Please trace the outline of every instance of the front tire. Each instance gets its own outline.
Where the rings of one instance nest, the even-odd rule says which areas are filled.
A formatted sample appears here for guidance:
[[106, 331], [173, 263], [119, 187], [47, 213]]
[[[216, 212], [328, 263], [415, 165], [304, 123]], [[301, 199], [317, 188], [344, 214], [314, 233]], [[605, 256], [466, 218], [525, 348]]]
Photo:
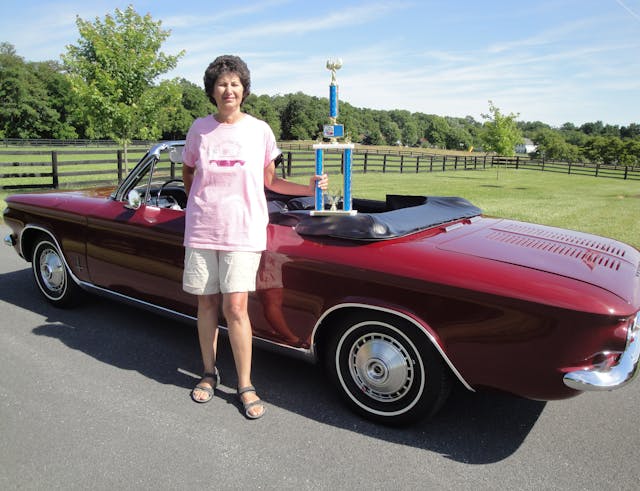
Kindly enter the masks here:
[[348, 316], [330, 341], [326, 354], [326, 362], [330, 376], [341, 395], [351, 409], [363, 416], [374, 421], [393, 425], [408, 424], [433, 415], [443, 404], [450, 391], [450, 381], [449, 372], [440, 355], [425, 335], [409, 322], [391, 315], [368, 311]]
[[77, 299], [80, 290], [71, 278], [68, 270], [65, 264], [61, 253], [55, 243], [48, 237], [42, 236], [37, 239], [33, 249], [32, 260], [32, 269], [35, 281], [40, 291], [50, 303], [57, 307], [69, 307], [73, 305]]

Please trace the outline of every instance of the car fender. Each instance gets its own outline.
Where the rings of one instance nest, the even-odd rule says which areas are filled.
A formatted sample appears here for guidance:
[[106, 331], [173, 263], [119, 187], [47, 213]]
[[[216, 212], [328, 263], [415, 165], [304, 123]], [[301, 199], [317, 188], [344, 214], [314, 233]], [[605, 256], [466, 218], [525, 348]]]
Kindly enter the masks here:
[[365, 311], [367, 310], [389, 314], [404, 320], [415, 326], [420, 333], [425, 336], [428, 340], [438, 352], [453, 374], [467, 390], [475, 391], [466, 381], [449, 358], [443, 349], [439, 340], [437, 333], [421, 320], [410, 314], [392, 306], [385, 306], [357, 300], [351, 300], [336, 304], [327, 309], [318, 319], [313, 329], [311, 341], [311, 354], [314, 359], [319, 359], [318, 346], [321, 344], [323, 335], [327, 334], [331, 320], [339, 316], [346, 314], [350, 311]]
[[21, 230], [19, 242], [20, 253], [23, 258], [31, 263], [32, 258], [31, 256], [34, 242], [36, 237], [39, 235], [46, 235], [57, 247], [68, 271], [70, 276], [77, 285], [82, 287], [82, 280], [76, 276], [67, 259], [64, 249], [53, 233], [45, 227], [43, 226], [32, 224], [28, 224]]

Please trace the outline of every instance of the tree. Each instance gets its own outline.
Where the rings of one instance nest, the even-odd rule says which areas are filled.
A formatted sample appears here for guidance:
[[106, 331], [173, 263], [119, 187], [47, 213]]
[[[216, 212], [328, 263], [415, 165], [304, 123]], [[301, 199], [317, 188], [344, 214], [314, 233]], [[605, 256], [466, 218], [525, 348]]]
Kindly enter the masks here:
[[517, 114], [503, 115], [493, 102], [489, 100], [489, 108], [490, 114], [483, 114], [482, 116], [486, 121], [483, 126], [483, 130], [480, 135], [485, 151], [492, 151], [502, 156], [513, 156], [515, 153], [515, 146], [523, 141], [523, 137], [521, 132], [516, 123]]
[[282, 138], [285, 140], [306, 140], [315, 139], [322, 134], [322, 124], [329, 122], [324, 109], [328, 107], [328, 101], [325, 105], [319, 98], [306, 95], [301, 92], [294, 94], [290, 94], [286, 96], [286, 102], [280, 114], [280, 120], [282, 131]]
[[438, 148], [446, 148], [447, 135], [450, 130], [449, 124], [444, 117], [433, 115], [427, 115], [424, 117], [423, 128], [424, 126], [423, 136], [426, 140], [427, 145]]
[[181, 102], [178, 106], [170, 105], [163, 108], [158, 114], [163, 139], [171, 140], [184, 139], [190, 126], [196, 118], [206, 116], [212, 112], [213, 107], [203, 88], [185, 79], [179, 79], [175, 82], [179, 85], [181, 93]]
[[590, 162], [601, 162], [608, 165], [615, 164], [619, 164], [626, 160], [624, 156], [626, 150], [622, 140], [616, 137], [608, 136], [594, 136], [587, 142], [584, 148], [585, 155]]
[[116, 9], [114, 15], [106, 15], [103, 21], [97, 17], [93, 23], [77, 17], [76, 22], [80, 36], [77, 45], [68, 45], [66, 53], [62, 57], [73, 87], [85, 107], [84, 117], [88, 123], [88, 133], [94, 137], [106, 136], [114, 139], [124, 146], [126, 155], [127, 144], [134, 138], [158, 138], [161, 133], [156, 113], [168, 103], [179, 105], [181, 93], [176, 82], [159, 86], [154, 85], [156, 78], [174, 68], [184, 51], [175, 56], [167, 55], [159, 50], [162, 44], [168, 37], [171, 31], [161, 29], [161, 22], [154, 22], [148, 13], [142, 18], [131, 5], [125, 10]]
[[391, 119], [388, 112], [382, 112], [380, 116], [379, 126], [383, 138], [387, 145], [398, 145], [401, 141], [402, 136], [401, 131], [399, 126], [396, 122]]
[[54, 138], [61, 139], [78, 137], [70, 121], [70, 115], [76, 105], [70, 95], [69, 85], [56, 62], [27, 63], [17, 55], [14, 46], [8, 43], [0, 43], [0, 137], [9, 138]]
[[535, 154], [536, 156], [551, 160], [556, 160], [577, 161], [580, 154], [578, 147], [567, 142], [560, 133], [549, 128], [544, 128], [539, 130], [533, 139], [537, 148]]
[[266, 122], [271, 128], [277, 139], [280, 139], [281, 129], [281, 125], [280, 118], [269, 96], [265, 95], [257, 96], [254, 94], [250, 94], [243, 104], [243, 110], [249, 114]]
[[632, 123], [628, 126], [622, 127], [620, 131], [620, 136], [623, 138], [640, 138], [640, 124]]

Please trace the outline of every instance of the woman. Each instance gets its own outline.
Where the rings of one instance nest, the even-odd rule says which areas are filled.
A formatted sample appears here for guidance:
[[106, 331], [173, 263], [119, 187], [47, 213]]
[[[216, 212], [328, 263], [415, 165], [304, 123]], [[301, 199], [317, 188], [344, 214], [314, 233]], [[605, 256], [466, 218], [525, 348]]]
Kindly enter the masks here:
[[205, 71], [204, 82], [205, 91], [217, 110], [215, 114], [196, 120], [188, 131], [183, 154], [183, 180], [188, 196], [185, 230], [185, 263], [183, 289], [198, 296], [197, 326], [205, 374], [190, 394], [194, 401], [201, 403], [210, 401], [220, 378], [216, 363], [218, 328], [218, 312], [220, 304], [226, 321], [238, 378], [238, 395], [248, 419], [263, 417], [266, 409], [251, 382], [252, 332], [248, 312], [248, 293], [255, 290], [256, 276], [262, 251], [266, 249], [266, 232], [268, 216], [264, 187], [281, 194], [314, 195], [316, 182], [322, 190], [328, 187], [327, 175], [312, 177], [308, 186], [287, 181], [276, 176], [274, 159], [280, 154], [273, 133], [266, 123], [242, 112], [241, 105], [250, 93], [250, 75], [247, 66], [239, 57], [226, 55], [216, 58]]

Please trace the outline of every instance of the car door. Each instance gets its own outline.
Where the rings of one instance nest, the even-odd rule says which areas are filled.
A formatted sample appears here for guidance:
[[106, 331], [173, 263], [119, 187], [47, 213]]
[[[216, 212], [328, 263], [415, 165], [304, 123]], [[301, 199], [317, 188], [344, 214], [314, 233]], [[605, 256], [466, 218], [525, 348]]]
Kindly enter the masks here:
[[180, 181], [175, 179], [175, 168], [168, 160], [157, 159], [149, 165], [149, 172], [143, 172], [134, 184], [142, 197], [142, 201], [137, 209], [116, 195], [100, 212], [87, 217], [87, 262], [92, 283], [104, 289], [158, 306], [195, 316], [196, 310], [196, 298], [182, 291], [182, 277], [184, 254], [183, 240], [185, 213], [183, 209], [165, 198], [166, 188], [161, 197], [157, 197], [158, 190], [166, 183], [173, 180], [175, 191], [180, 191]]

